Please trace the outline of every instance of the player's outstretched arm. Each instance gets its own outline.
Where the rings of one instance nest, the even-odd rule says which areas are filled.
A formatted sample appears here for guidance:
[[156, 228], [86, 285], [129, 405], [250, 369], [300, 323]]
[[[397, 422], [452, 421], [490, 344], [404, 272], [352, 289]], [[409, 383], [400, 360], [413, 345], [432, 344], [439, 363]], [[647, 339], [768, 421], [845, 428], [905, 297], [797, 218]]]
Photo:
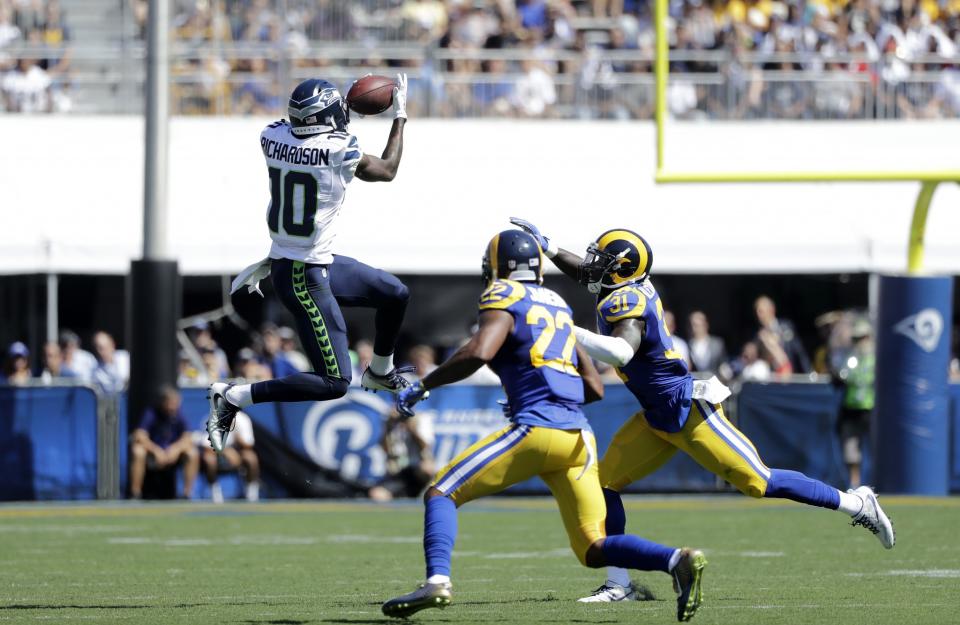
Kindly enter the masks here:
[[546, 256], [566, 275], [575, 280], [579, 280], [579, 268], [582, 263], [583, 259], [577, 255], [573, 253], [555, 246], [548, 237], [544, 236], [535, 225], [528, 221], [520, 218], [512, 217], [510, 222], [524, 230], [533, 236], [537, 241]]
[[475, 335], [451, 357], [421, 381], [424, 389], [428, 390], [463, 380], [471, 375], [494, 358], [513, 328], [513, 316], [504, 310], [483, 310], [479, 318], [479, 327]]
[[601, 400], [604, 395], [604, 387], [599, 373], [595, 367], [590, 357], [582, 346], [577, 345], [578, 363], [577, 369], [583, 381], [584, 387], [585, 403], [590, 403]]
[[616, 367], [624, 367], [632, 360], [642, 341], [644, 330], [644, 320], [637, 318], [629, 318], [616, 322], [610, 336], [601, 335], [577, 326], [574, 329], [578, 343], [578, 348], [582, 347], [590, 357]]
[[395, 117], [386, 146], [380, 158], [364, 154], [357, 168], [356, 175], [359, 179], [370, 182], [383, 181], [391, 181], [396, 177], [402, 156], [403, 148], [403, 132], [407, 116], [405, 108], [407, 87], [406, 74], [398, 74], [393, 96]]

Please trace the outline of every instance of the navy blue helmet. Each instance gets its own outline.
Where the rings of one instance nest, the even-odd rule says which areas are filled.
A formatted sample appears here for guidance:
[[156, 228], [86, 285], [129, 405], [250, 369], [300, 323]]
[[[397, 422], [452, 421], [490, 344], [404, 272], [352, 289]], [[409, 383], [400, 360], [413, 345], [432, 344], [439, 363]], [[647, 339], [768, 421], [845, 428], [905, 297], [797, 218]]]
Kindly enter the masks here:
[[542, 283], [543, 260], [542, 251], [534, 236], [522, 230], [506, 230], [493, 237], [487, 247], [483, 260], [483, 281], [488, 283], [496, 279], [507, 279], [519, 281]]
[[335, 131], [345, 131], [349, 122], [349, 110], [344, 99], [334, 84], [323, 79], [309, 79], [300, 83], [291, 94], [288, 109], [293, 134], [300, 137]]

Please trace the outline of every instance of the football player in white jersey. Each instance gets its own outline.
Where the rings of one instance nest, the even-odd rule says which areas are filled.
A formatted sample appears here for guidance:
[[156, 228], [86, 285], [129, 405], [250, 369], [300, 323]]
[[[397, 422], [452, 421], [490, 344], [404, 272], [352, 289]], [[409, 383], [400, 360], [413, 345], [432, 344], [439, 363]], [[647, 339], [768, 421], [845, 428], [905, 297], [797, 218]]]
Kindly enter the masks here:
[[258, 281], [269, 274], [279, 299], [294, 317], [299, 336], [314, 370], [252, 384], [211, 383], [208, 394], [211, 410], [207, 428], [212, 447], [220, 453], [237, 411], [253, 403], [332, 400], [345, 395], [352, 376], [346, 329], [340, 306], [376, 307], [374, 358], [360, 380], [365, 389], [398, 391], [408, 384], [393, 365], [393, 353], [408, 301], [408, 289], [395, 276], [333, 252], [337, 218], [342, 206], [347, 185], [355, 178], [366, 181], [389, 181], [395, 178], [402, 155], [407, 83], [406, 74], [399, 74], [393, 92], [394, 120], [385, 149], [379, 158], [363, 152], [356, 138], [348, 132], [349, 108], [334, 84], [317, 78], [304, 81], [291, 94], [288, 110], [291, 121], [281, 120], [266, 126], [259, 139], [268, 170], [271, 197], [266, 222], [273, 242], [268, 258], [245, 269], [234, 282], [233, 292], [245, 286], [258, 291]]

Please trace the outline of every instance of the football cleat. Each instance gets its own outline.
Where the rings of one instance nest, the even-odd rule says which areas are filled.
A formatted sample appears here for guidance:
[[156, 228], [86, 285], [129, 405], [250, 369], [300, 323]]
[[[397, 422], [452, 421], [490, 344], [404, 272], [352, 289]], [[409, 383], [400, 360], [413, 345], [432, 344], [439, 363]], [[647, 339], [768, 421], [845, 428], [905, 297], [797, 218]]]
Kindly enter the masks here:
[[588, 596], [578, 599], [578, 602], [588, 603], [597, 602], [608, 602], [652, 600], [653, 596], [648, 589], [637, 585], [632, 582], [625, 587], [608, 580]]
[[678, 594], [677, 603], [677, 617], [679, 622], [689, 621], [695, 614], [702, 602], [702, 595], [701, 582], [703, 571], [708, 562], [701, 551], [683, 547], [680, 559], [672, 571], [674, 591]]
[[240, 409], [226, 400], [225, 393], [232, 385], [225, 383], [213, 383], [208, 388], [207, 398], [210, 405], [210, 414], [206, 423], [208, 438], [214, 451], [222, 454], [229, 432], [233, 429], [235, 415]]
[[406, 618], [419, 611], [429, 608], [444, 608], [452, 603], [452, 587], [450, 583], [433, 584], [428, 582], [419, 585], [417, 589], [410, 593], [389, 600], [382, 605], [382, 611], [384, 615], [399, 618]]
[[853, 517], [851, 526], [863, 526], [875, 535], [886, 549], [890, 549], [894, 547], [896, 540], [895, 530], [891, 521], [884, 512], [878, 502], [878, 498], [873, 490], [868, 485], [846, 491], [860, 497], [864, 503], [860, 513]]
[[361, 378], [361, 386], [366, 390], [375, 392], [381, 390], [397, 393], [411, 384], [402, 374], [415, 372], [415, 368], [410, 366], [395, 368], [383, 376], [375, 373], [367, 366]]

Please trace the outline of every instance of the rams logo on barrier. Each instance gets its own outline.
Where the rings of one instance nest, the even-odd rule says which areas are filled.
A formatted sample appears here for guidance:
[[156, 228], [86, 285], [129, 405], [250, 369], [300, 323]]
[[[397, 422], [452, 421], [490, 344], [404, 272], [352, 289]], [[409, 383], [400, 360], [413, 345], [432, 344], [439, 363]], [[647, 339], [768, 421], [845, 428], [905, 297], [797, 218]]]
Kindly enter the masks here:
[[302, 435], [305, 451], [318, 465], [338, 470], [343, 477], [350, 480], [368, 481], [383, 476], [385, 459], [383, 451], [379, 444], [384, 414], [389, 410], [388, 404], [376, 396], [360, 391], [350, 391], [341, 399], [316, 403], [305, 416]]
[[910, 339], [926, 352], [931, 353], [935, 351], [939, 343], [944, 327], [944, 320], [940, 312], [933, 308], [926, 308], [913, 315], [906, 317], [894, 326], [894, 331], [905, 336]]

